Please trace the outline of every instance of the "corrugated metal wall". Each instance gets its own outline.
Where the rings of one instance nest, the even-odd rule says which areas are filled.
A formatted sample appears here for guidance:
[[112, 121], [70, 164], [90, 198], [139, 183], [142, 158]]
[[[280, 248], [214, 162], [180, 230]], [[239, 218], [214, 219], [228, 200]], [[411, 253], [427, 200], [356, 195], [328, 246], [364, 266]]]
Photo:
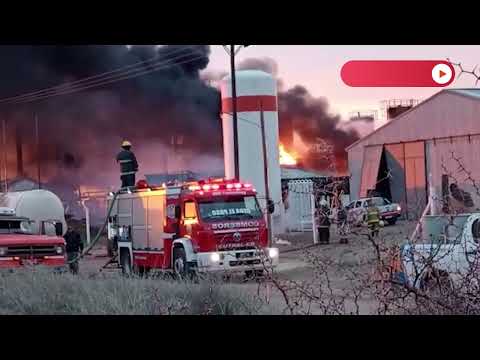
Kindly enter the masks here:
[[[449, 184], [456, 181], [460, 188], [470, 193], [474, 202], [474, 209], [480, 210], [480, 135], [475, 136], [466, 136], [449, 139], [435, 140], [431, 140], [427, 142], [427, 165], [432, 175], [432, 182], [435, 194], [440, 198], [441, 190], [441, 182], [442, 174], [449, 174]], [[434, 203], [439, 207], [440, 199]], [[469, 180], [470, 176], [474, 181]]]
[[383, 149], [382, 144], [377, 146], [369, 146], [364, 149], [364, 156], [363, 160], [361, 181], [360, 192], [360, 197], [366, 197], [369, 190], [374, 190], [376, 185], [378, 172], [379, 172], [380, 161]]
[[390, 176], [389, 181], [390, 185], [390, 189], [392, 197], [392, 201], [397, 203], [401, 205], [402, 209], [407, 209], [405, 186], [405, 156], [403, 144], [391, 144], [385, 146], [385, 150], [387, 166], [390, 172]]
[[309, 180], [292, 180], [288, 182], [289, 193], [288, 197], [289, 207], [285, 214], [288, 229], [291, 231], [302, 231], [304, 227], [311, 228], [312, 226], [312, 218], [311, 195], [313, 192], [313, 181]]
[[418, 219], [422, 214], [427, 203], [427, 186], [426, 171], [425, 148], [425, 142], [422, 141], [418, 142], [404, 143], [405, 159], [405, 181], [407, 205], [407, 213], [409, 218]]
[[363, 157], [363, 153], [364, 147], [357, 147], [348, 152], [348, 166], [350, 178], [349, 180], [350, 192], [350, 196], [351, 200], [355, 200], [359, 198], [362, 169]]

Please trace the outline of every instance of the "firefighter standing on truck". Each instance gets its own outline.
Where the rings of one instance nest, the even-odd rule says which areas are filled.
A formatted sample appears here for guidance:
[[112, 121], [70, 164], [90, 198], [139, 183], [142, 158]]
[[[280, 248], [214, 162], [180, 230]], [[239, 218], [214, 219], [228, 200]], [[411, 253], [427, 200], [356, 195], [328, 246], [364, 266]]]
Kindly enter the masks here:
[[135, 175], [138, 170], [138, 164], [136, 158], [134, 154], [131, 150], [132, 144], [128, 141], [123, 141], [121, 146], [123, 150], [119, 152], [116, 158], [116, 162], [120, 164], [121, 179], [122, 183], [121, 187], [124, 188], [131, 187], [135, 186]]

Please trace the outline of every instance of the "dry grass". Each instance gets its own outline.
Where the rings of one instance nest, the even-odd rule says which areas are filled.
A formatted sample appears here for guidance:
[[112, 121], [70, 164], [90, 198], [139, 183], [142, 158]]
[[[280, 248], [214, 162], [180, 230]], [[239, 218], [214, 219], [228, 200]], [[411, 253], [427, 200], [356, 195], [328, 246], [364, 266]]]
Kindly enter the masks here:
[[0, 275], [0, 314], [39, 315], [159, 315], [167, 314], [212, 315], [266, 314], [270, 312], [258, 298], [244, 294], [234, 286], [207, 281], [197, 284], [155, 279], [141, 279], [125, 278], [121, 276], [88, 278], [75, 277], [68, 274], [56, 275], [46, 271], [31, 271], [27, 270]]

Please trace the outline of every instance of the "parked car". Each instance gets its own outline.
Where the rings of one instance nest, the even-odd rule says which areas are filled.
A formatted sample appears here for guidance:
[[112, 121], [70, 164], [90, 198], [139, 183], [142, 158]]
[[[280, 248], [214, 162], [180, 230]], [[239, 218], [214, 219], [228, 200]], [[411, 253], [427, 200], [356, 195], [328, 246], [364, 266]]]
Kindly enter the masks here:
[[401, 216], [401, 209], [400, 205], [395, 203], [391, 203], [388, 199], [381, 197], [371, 197], [369, 198], [363, 198], [350, 202], [346, 207], [349, 219], [355, 224], [360, 224], [366, 221], [366, 211], [368, 206], [372, 204], [378, 208], [380, 212], [380, 219], [386, 222], [390, 225], [394, 225], [399, 217]]

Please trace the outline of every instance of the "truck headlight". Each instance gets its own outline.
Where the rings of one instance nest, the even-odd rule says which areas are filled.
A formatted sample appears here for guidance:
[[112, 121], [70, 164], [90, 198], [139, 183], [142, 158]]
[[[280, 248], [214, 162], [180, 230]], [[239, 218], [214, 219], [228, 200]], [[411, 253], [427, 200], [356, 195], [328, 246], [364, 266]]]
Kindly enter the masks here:
[[0, 256], [5, 256], [7, 254], [8, 248], [6, 247], [0, 247]]
[[219, 262], [220, 260], [220, 254], [216, 253], [212, 253], [210, 256], [211, 261], [214, 262]]
[[63, 247], [61, 246], [57, 246], [56, 249], [55, 248], [57, 254], [63, 254]]
[[279, 253], [278, 249], [276, 248], [271, 248], [268, 250], [268, 254], [270, 258], [274, 258], [278, 257]]
[[397, 205], [396, 210], [400, 212], [401, 210], [401, 206]]

